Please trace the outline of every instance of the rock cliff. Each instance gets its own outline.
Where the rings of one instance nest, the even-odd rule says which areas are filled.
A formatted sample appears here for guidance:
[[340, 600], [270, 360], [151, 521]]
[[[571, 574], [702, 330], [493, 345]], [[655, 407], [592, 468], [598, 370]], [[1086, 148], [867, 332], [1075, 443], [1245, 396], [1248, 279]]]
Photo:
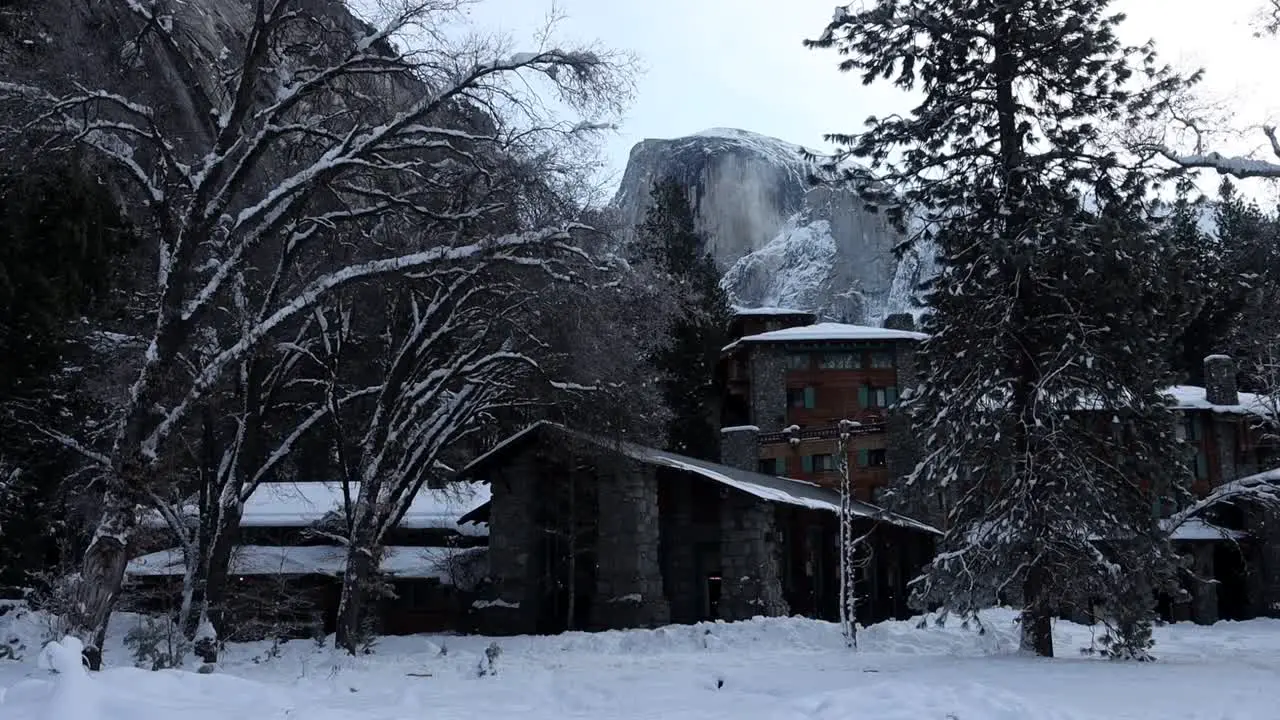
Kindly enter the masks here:
[[873, 322], [888, 313], [903, 310], [921, 268], [915, 261], [896, 262], [891, 251], [901, 238], [882, 218], [865, 210], [852, 190], [810, 186], [807, 179], [812, 167], [803, 157], [801, 147], [772, 138], [736, 129], [715, 129], [680, 138], [644, 140], [633, 148], [614, 203], [624, 225], [633, 228], [642, 221], [649, 204], [648, 189], [663, 177], [673, 177], [688, 187], [698, 226], [724, 275], [724, 286], [736, 303], [749, 306], [782, 306], [815, 311], [827, 318], [852, 322]]

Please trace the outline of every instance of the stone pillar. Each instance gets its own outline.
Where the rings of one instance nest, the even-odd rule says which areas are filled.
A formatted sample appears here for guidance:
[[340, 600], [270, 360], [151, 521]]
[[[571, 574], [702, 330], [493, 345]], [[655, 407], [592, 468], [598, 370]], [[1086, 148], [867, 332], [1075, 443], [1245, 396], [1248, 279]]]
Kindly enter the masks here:
[[1239, 405], [1239, 399], [1236, 378], [1236, 366], [1234, 360], [1226, 355], [1210, 355], [1203, 360], [1204, 367], [1206, 394], [1206, 400], [1210, 403], [1216, 405]]
[[755, 472], [759, 466], [759, 429], [755, 426], [739, 426], [722, 429], [720, 450], [721, 464], [740, 469]]
[[1246, 510], [1246, 529], [1253, 539], [1253, 555], [1250, 562], [1250, 570], [1247, 580], [1251, 607], [1258, 617], [1280, 617], [1280, 516], [1265, 508], [1251, 508]]
[[1193, 550], [1193, 572], [1195, 576], [1192, 586], [1191, 619], [1198, 624], [1210, 625], [1218, 621], [1219, 616], [1217, 590], [1219, 586], [1215, 583], [1214, 546], [1212, 542], [1196, 543]]
[[749, 368], [750, 415], [752, 424], [764, 432], [775, 432], [783, 429], [786, 425], [787, 404], [786, 397], [786, 368], [784, 351], [781, 346], [770, 344], [752, 344], [748, 360]]
[[532, 453], [526, 453], [513, 463], [492, 474], [488, 561], [490, 583], [473, 606], [477, 614], [476, 622], [480, 632], [490, 635], [528, 634], [535, 631], [538, 612], [535, 590], [537, 565], [531, 553], [538, 547], [534, 516], [537, 506], [537, 465]]
[[664, 591], [659, 556], [660, 531], [658, 505], [657, 481], [653, 467], [625, 460], [611, 472], [602, 472], [598, 481], [598, 531], [596, 596], [592, 603], [592, 625], [598, 629], [610, 629], [660, 626], [669, 622], [669, 610]]
[[721, 504], [721, 588], [719, 604], [719, 618], [728, 621], [743, 620], [758, 616], [783, 616], [789, 611], [783, 595], [780, 568], [781, 549], [774, 521], [775, 509], [772, 504], [744, 493], [731, 490]]
[[670, 622], [680, 624], [691, 624], [697, 621], [701, 615], [700, 601], [701, 597], [696, 550], [697, 544], [697, 533], [694, 521], [692, 484], [688, 482], [672, 482], [660, 490], [670, 501], [661, 507], [661, 520], [662, 534], [660, 541], [664, 559], [663, 574], [663, 583], [670, 612]]
[[909, 313], [895, 313], [886, 316], [882, 324], [884, 328], [888, 329], [910, 331], [915, 331], [915, 323], [914, 316]]

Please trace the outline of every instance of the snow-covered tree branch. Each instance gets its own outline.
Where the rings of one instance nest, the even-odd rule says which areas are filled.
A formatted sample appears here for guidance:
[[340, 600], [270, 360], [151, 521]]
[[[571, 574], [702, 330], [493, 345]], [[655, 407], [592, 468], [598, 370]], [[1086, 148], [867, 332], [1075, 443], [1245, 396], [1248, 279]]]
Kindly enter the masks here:
[[[176, 434], [185, 430], [216, 388], [271, 372], [258, 350], [297, 332], [305, 318], [334, 294], [381, 277], [482, 263], [544, 267], [543, 257], [571, 251], [585, 229], [565, 214], [546, 222], [522, 206], [520, 171], [581, 146], [618, 111], [629, 85], [614, 56], [586, 49], [548, 46], [518, 53], [493, 40], [451, 41], [440, 29], [457, 4], [440, 0], [384, 2], [372, 24], [298, 0], [252, 0], [240, 44], [233, 43], [214, 67], [205, 67], [183, 36], [184, 9], [122, 0], [139, 21], [138, 57], [162, 56], [186, 68], [209, 118], [202, 133], [179, 132], [160, 110], [109, 89], [83, 88], [67, 93], [10, 84], [0, 86], [2, 97], [37, 108], [25, 131], [48, 140], [48, 149], [79, 147], [95, 152], [133, 186], [131, 197], [151, 250], [155, 271], [147, 320], [151, 326], [130, 391], [109, 440], [92, 449], [110, 462], [102, 519], [84, 559], [76, 632], [91, 648], [120, 584], [127, 540], [149, 492], [169, 482], [161, 470]], [[467, 363], [457, 371], [470, 378], [481, 407], [492, 401], [493, 370]], [[560, 119], [540, 96], [553, 96], [579, 116]], [[240, 498], [246, 479], [263, 475], [260, 467], [223, 487]], [[429, 386], [413, 397], [433, 397]]]
[[369, 583], [377, 570], [377, 560], [388, 534], [400, 523], [421, 487], [438, 473], [448, 452], [492, 418], [494, 413], [531, 400], [525, 378], [540, 371], [518, 327], [529, 292], [495, 274], [492, 267], [476, 266], [412, 282], [388, 309], [386, 356], [381, 385], [372, 401], [343, 414], [342, 426], [350, 436], [335, 439], [339, 444], [354, 448], [346, 468], [346, 479], [358, 481], [358, 486], [346, 486], [346, 516], [349, 554], [339, 617], [338, 643], [352, 652], [358, 647]]

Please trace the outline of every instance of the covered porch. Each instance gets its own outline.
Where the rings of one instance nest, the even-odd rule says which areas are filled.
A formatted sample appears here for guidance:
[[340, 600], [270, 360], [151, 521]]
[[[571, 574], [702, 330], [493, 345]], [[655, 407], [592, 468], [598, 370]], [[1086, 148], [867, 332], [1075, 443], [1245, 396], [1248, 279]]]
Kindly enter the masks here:
[[[839, 547], [839, 493], [813, 484], [699, 460], [622, 441], [589, 435], [550, 423], [538, 423], [505, 441], [461, 471], [460, 480], [490, 483], [492, 500], [461, 519], [489, 523], [489, 571], [474, 605], [474, 629], [487, 634], [553, 633], [571, 629], [594, 630], [796, 614], [834, 620], [838, 614]], [[931, 556], [936, 529], [865, 503], [853, 504], [857, 533], [870, 535], [856, 558], [859, 620], [865, 624], [909, 615], [907, 583]]]

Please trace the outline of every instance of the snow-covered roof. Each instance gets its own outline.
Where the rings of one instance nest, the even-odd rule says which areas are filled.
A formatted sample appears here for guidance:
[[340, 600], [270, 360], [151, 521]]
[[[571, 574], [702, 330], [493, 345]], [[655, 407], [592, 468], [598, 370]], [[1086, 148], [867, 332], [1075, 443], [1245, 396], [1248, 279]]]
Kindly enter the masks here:
[[743, 343], [785, 343], [827, 341], [881, 341], [910, 340], [921, 341], [929, 338], [926, 334], [912, 331], [830, 322], [824, 322], [815, 324], [781, 329], [744, 337], [722, 349], [727, 351]]
[[[1237, 540], [1247, 537], [1247, 533], [1239, 531], [1222, 528], [1212, 524], [1202, 519], [1193, 517], [1187, 519], [1176, 528], [1170, 536], [1171, 540], [1182, 541], [1218, 540], [1229, 539]], [[1167, 520], [1161, 520], [1161, 528], [1167, 531], [1171, 522]]]
[[776, 307], [753, 307], [733, 306], [733, 312], [735, 316], [772, 316], [803, 315], [812, 316], [816, 314], [811, 311], [790, 308]]
[[1165, 393], [1172, 401], [1172, 408], [1180, 410], [1208, 410], [1220, 413], [1233, 414], [1250, 414], [1271, 416], [1270, 404], [1265, 396], [1252, 393], [1240, 392], [1238, 403], [1233, 405], [1216, 405], [1208, 402], [1205, 387], [1181, 385], [1168, 388]]
[[[340, 576], [345, 570], [346, 548], [341, 546], [279, 546], [241, 545], [233, 552], [230, 574], [243, 576], [266, 575], [296, 576], [301, 575], [317, 575]], [[437, 579], [444, 583], [453, 581], [460, 564], [478, 560], [487, 549], [483, 547], [464, 548], [390, 546], [385, 548], [380, 570], [394, 577], [413, 579]], [[132, 559], [125, 572], [132, 577], [158, 577], [183, 575], [184, 571], [183, 553], [180, 548], [171, 548]]]
[[[332, 512], [340, 512], [344, 505], [342, 486], [339, 482], [297, 482], [293, 483], [262, 483], [250, 496], [245, 505], [240, 527], [300, 528], [312, 526]], [[422, 488], [413, 500], [400, 525], [407, 529], [449, 529], [465, 535], [484, 536], [488, 528], [457, 522], [464, 514], [490, 500], [489, 487], [463, 483], [451, 483], [443, 489]], [[143, 522], [150, 527], [164, 527], [163, 521], [158, 516], [148, 516]], [[350, 483], [353, 498], [359, 489], [359, 483]], [[193, 518], [199, 513], [189, 507], [187, 514]]]
[[[479, 474], [501, 454], [520, 443], [534, 438], [538, 432], [549, 431], [617, 453], [646, 464], [668, 467], [697, 475], [765, 500], [836, 513], [840, 512], [840, 494], [834, 490], [801, 480], [774, 476], [697, 459], [628, 442], [595, 437], [548, 421], [540, 421], [508, 438], [461, 470], [458, 478], [468, 480], [484, 480]], [[896, 514], [869, 503], [854, 501], [852, 511], [856, 517], [881, 520], [899, 526], [933, 534], [941, 534], [937, 529], [908, 517]]]

